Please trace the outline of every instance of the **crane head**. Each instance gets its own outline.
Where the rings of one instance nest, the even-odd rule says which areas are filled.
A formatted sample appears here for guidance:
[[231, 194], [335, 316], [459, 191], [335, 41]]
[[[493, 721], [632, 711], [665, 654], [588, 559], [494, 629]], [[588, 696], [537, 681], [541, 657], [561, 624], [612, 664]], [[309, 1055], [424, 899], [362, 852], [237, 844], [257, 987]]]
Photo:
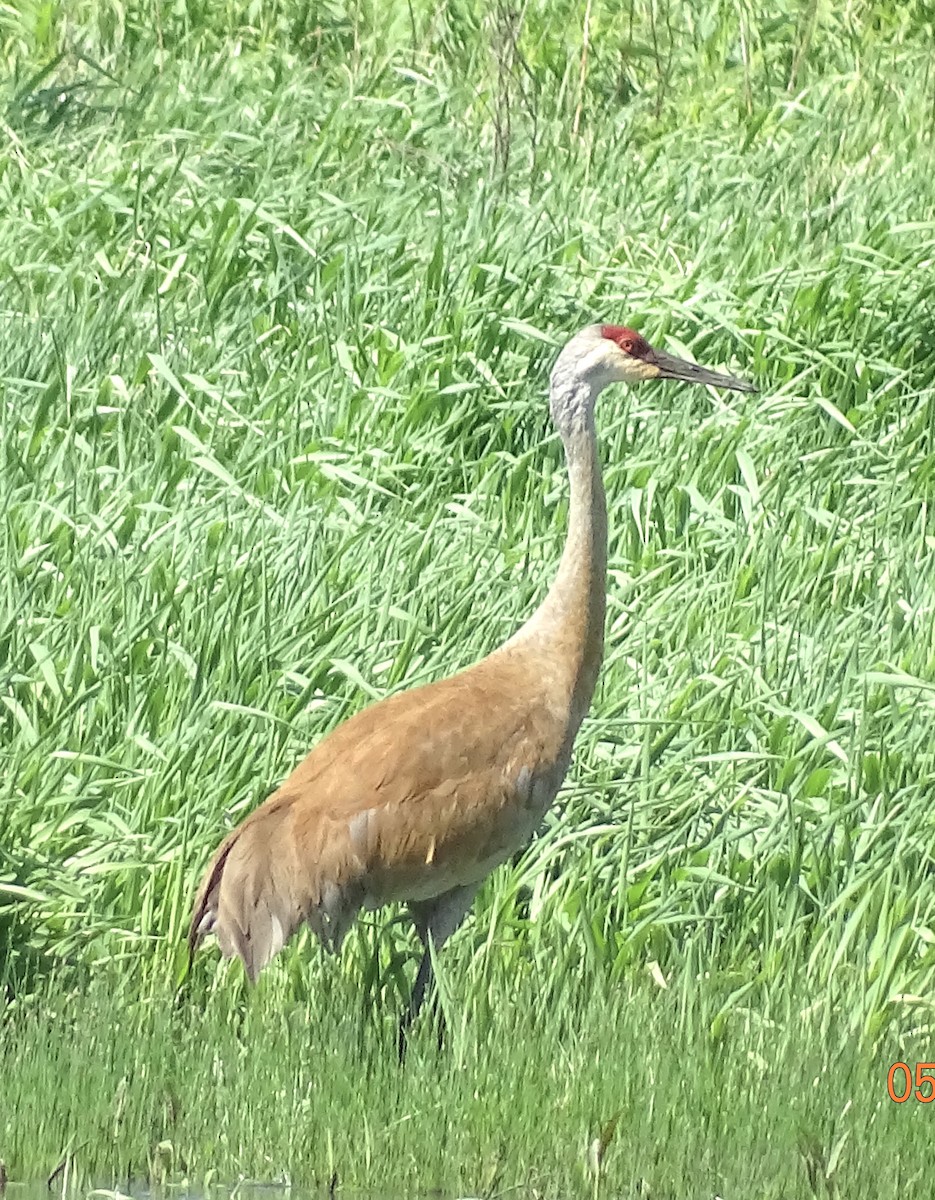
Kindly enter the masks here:
[[616, 382], [636, 383], [652, 379], [667, 379], [752, 392], [756, 390], [752, 384], [729, 375], [714, 371], [653, 348], [642, 335], [630, 327], [606, 324], [589, 326], [579, 332], [562, 350], [553, 370], [553, 384], [559, 385], [576, 380], [585, 384], [594, 398], [608, 384]]
[[611, 345], [613, 349], [607, 352], [607, 363], [612, 366], [615, 379], [626, 382], [635, 382], [651, 379], [667, 379], [726, 388], [746, 392], [756, 391], [755, 387], [748, 382], [726, 374], [710, 370], [697, 364], [655, 349], [633, 328], [614, 325], [601, 325], [592, 328], [599, 333], [600, 340]]

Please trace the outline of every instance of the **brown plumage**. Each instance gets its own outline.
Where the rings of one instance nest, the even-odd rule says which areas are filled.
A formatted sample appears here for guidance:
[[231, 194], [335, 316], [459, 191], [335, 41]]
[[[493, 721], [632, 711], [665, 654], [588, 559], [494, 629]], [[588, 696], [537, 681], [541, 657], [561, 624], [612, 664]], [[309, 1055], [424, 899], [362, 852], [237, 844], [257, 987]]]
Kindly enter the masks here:
[[750, 385], [655, 351], [631, 329], [593, 325], [575, 336], [560, 354], [551, 377], [551, 412], [565, 447], [571, 491], [568, 536], [556, 579], [538, 611], [509, 641], [471, 668], [449, 678], [387, 698], [359, 712], [326, 736], [273, 794], [224, 839], [210, 863], [196, 897], [189, 936], [191, 956], [207, 933], [215, 933], [224, 956], [239, 956], [252, 980], [304, 921], [327, 947], [336, 951], [359, 910], [398, 901], [408, 904], [425, 950], [400, 1035], [419, 1009], [431, 974], [430, 940], [437, 949], [460, 923], [485, 875], [526, 844], [558, 791], [570, 761], [574, 739], [593, 695], [603, 650], [607, 528], [593, 414], [596, 397], [611, 382], [668, 377], [751, 391]]

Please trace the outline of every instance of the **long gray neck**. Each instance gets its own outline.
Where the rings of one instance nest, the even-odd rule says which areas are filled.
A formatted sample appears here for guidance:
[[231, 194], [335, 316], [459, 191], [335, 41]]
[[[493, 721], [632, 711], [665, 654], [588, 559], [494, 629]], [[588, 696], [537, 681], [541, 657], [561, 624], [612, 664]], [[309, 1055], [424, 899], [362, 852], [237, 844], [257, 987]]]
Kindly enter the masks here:
[[566, 541], [556, 577], [544, 601], [530, 619], [506, 645], [520, 646], [531, 639], [548, 644], [548, 665], [543, 655], [543, 669], [559, 675], [560, 685], [569, 702], [573, 735], [589, 706], [595, 688], [603, 653], [604, 627], [606, 604], [607, 514], [593, 415], [592, 403], [572, 410], [553, 411], [565, 449], [570, 485], [569, 521]]

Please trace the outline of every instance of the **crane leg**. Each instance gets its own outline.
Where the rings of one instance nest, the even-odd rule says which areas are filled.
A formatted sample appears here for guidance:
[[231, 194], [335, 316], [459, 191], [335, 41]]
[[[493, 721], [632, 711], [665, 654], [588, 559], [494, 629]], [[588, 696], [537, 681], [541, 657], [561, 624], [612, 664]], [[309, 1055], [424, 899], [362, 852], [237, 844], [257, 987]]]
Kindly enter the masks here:
[[[424, 950], [408, 1005], [400, 1020], [398, 1032], [398, 1055], [400, 1064], [405, 1059], [409, 1029], [423, 1006], [427, 990], [434, 981], [432, 962], [432, 947], [437, 951], [460, 924], [472, 904], [477, 888], [476, 883], [457, 888], [426, 901], [410, 903], [409, 909]], [[439, 1011], [439, 1049], [444, 1035], [444, 1017]]]

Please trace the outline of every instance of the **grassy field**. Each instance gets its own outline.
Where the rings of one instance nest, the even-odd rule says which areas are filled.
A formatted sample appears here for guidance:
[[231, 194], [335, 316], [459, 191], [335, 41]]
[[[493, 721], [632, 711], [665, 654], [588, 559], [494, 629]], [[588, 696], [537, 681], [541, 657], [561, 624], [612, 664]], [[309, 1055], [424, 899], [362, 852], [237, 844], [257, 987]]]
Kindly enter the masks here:
[[[934, 1059], [935, 893], [935, 352], [935, 29], [925, 4], [616, 3], [426, 4], [37, 0], [0, 8], [0, 801], [0, 1078], [0, 1152], [15, 1179], [35, 1178], [72, 1153], [74, 1180], [256, 1178], [365, 1187], [669, 1196], [857, 1194], [872, 1176], [877, 1196], [923, 1194], [935, 1160], [926, 1105], [886, 1098], [888, 1064]], [[402, 1075], [386, 1052], [416, 952], [404, 922], [369, 918], [335, 962], [301, 937], [252, 994], [206, 950], [174, 1010], [193, 884], [220, 834], [264, 796], [317, 738], [371, 699], [464, 667], [509, 635], [542, 597], [560, 553], [567, 505], [560, 445], [549, 428], [544, 385], [558, 344], [594, 318], [635, 323], [655, 343], [757, 380], [758, 396], [726, 396], [669, 386], [607, 393], [599, 410], [611, 521], [607, 663], [562, 801], [527, 854], [491, 879], [441, 964], [453, 1044], [437, 1061], [430, 1030]], [[586, 1175], [584, 1147], [618, 1113], [603, 1178]]]
[[[202, 1194], [235, 1171], [265, 1183], [300, 1181], [322, 1195], [334, 1177], [344, 1189], [365, 1184], [380, 1195], [422, 1193], [479, 1196], [503, 1194], [783, 1198], [816, 1195], [864, 1196], [869, 1171], [875, 1197], [926, 1196], [932, 1168], [931, 1110], [912, 1099], [899, 1106], [888, 1100], [884, 1062], [931, 1053], [925, 1038], [885, 1039], [880, 1060], [828, 1051], [846, 1035], [842, 1026], [815, 1013], [804, 1020], [786, 997], [757, 1010], [737, 1007], [719, 1037], [698, 1019], [712, 994], [689, 980], [662, 995], [638, 979], [613, 988], [568, 988], [544, 1002], [540, 974], [513, 958], [509, 970], [488, 962], [446, 972], [458, 998], [450, 1005], [451, 1038], [440, 1058], [430, 1029], [420, 1028], [404, 1071], [396, 1067], [394, 1028], [338, 982], [309, 990], [301, 1000], [275, 976], [250, 1000], [230, 985], [213, 993], [202, 1011], [135, 997], [135, 980], [109, 995], [101, 985], [77, 993], [48, 995], [9, 1019], [7, 1036], [19, 1038], [19, 1068], [4, 1081], [4, 1107], [18, 1114], [5, 1153], [30, 1163], [39, 1147], [48, 1148], [42, 1176], [70, 1153], [71, 1185], [86, 1188], [91, 1171], [126, 1188], [130, 1174]], [[595, 1177], [593, 1161], [602, 1132], [609, 1140]]]

